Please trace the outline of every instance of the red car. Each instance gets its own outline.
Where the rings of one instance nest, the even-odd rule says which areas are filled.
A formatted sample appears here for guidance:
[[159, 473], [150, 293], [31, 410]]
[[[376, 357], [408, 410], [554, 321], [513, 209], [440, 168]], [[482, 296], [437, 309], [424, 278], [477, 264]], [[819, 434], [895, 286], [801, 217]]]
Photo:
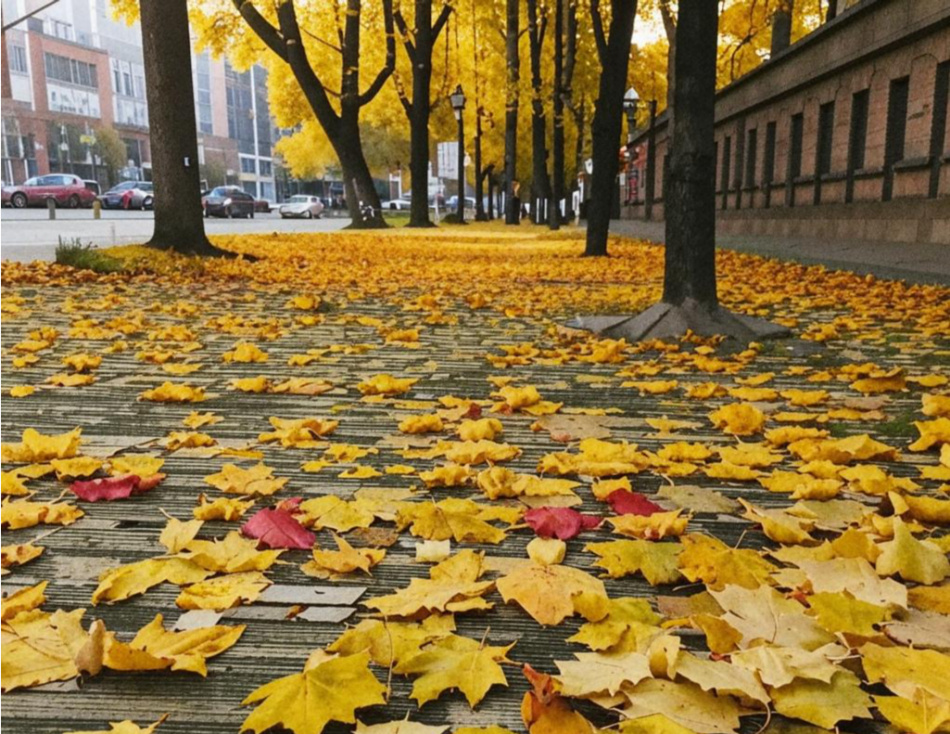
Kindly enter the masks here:
[[28, 206], [45, 206], [48, 199], [53, 199], [57, 206], [74, 208], [91, 206], [96, 197], [95, 192], [88, 188], [80, 177], [69, 174], [50, 174], [29, 179], [22, 184], [2, 187], [2, 203], [17, 208], [24, 208]]

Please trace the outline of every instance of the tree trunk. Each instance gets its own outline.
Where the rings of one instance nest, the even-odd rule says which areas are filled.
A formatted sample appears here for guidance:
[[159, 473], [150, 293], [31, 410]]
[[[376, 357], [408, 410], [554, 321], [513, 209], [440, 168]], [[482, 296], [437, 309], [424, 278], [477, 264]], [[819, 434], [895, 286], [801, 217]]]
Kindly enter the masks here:
[[431, 45], [427, 56], [428, 62], [413, 66], [413, 99], [410, 117], [410, 175], [412, 192], [409, 227], [429, 227], [434, 226], [429, 217], [428, 194], [430, 150], [429, 134], [431, 63]]
[[[622, 129], [623, 105], [634, 20], [637, 6], [636, 0], [616, 0], [612, 5], [612, 15], [609, 32], [609, 40], [604, 37], [597, 0], [592, 0], [591, 6], [602, 69], [592, 128], [592, 149], [593, 171], [591, 178], [591, 194], [588, 206], [588, 223], [585, 256], [606, 256], [607, 242], [615, 186]], [[707, 3], [715, 8], [717, 3]]]
[[548, 219], [549, 227], [553, 230], [559, 229], [561, 221], [560, 207], [564, 192], [565, 142], [564, 135], [564, 101], [563, 94], [565, 86], [564, 73], [564, 3], [570, 0], [555, 0], [554, 71], [552, 151], [552, 179], [553, 183], [551, 208]]
[[506, 0], [506, 58], [507, 64], [505, 134], [505, 221], [507, 225], [520, 225], [520, 203], [517, 199], [517, 155], [520, 61], [519, 47], [520, 31], [520, 15], [519, 0]]
[[547, 203], [550, 212], [551, 187], [547, 169], [546, 123], [542, 84], [542, 71], [541, 67], [544, 35], [546, 20], [540, 20], [538, 14], [538, 0], [527, 0], [530, 64], [531, 69], [532, 101], [532, 221], [537, 224], [544, 223], [542, 202]]
[[682, 6], [677, 27], [677, 39], [680, 47], [690, 49], [690, 53], [678, 55], [674, 72], [677, 80], [669, 169], [664, 185], [666, 254], [663, 302], [678, 306], [691, 299], [704, 309], [714, 310], [718, 307], [715, 264], [715, 202], [714, 119], [718, 14], [717, 3], [696, 2]]
[[450, 6], [443, 6], [442, 14], [434, 27], [432, 19], [432, 0], [416, 0], [414, 14], [415, 28], [411, 33], [397, 10], [394, 17], [404, 38], [404, 45], [411, 63], [413, 83], [411, 104], [406, 107], [410, 122], [410, 170], [412, 193], [409, 227], [429, 227], [434, 226], [429, 217], [428, 194], [430, 150], [429, 125], [431, 108], [430, 99], [430, 90], [432, 71], [432, 55], [434, 44], [451, 11]]
[[780, 0], [779, 5], [772, 17], [771, 32], [771, 50], [770, 55], [773, 57], [785, 49], [789, 47], [791, 41], [792, 21], [792, 16], [794, 8], [794, 0]]
[[156, 195], [154, 202], [154, 232], [148, 246], [183, 253], [201, 255], [220, 255], [226, 253], [212, 246], [205, 235], [201, 204], [196, 124], [191, 67], [191, 45], [186, 0], [141, 0], [141, 22], [149, 123], [151, 135], [152, 171]]
[[338, 127], [339, 133], [330, 139], [340, 161], [348, 212], [351, 218], [351, 224], [347, 228], [360, 229], [386, 228], [389, 226], [383, 218], [380, 198], [363, 152], [358, 119], [358, 108], [351, 110], [344, 108], [341, 114], [340, 123]]

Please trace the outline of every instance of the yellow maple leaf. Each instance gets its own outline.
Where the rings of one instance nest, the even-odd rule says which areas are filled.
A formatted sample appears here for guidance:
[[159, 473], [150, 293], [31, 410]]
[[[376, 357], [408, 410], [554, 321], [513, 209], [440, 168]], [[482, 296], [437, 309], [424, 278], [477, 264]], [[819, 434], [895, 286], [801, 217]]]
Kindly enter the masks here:
[[173, 557], [148, 559], [110, 569], [100, 575], [99, 583], [92, 596], [92, 604], [96, 605], [102, 602], [113, 603], [144, 593], [153, 587], [165, 582], [170, 582], [178, 585], [194, 583], [207, 578], [211, 572], [186, 559]]
[[435, 432], [440, 432], [445, 428], [441, 417], [437, 414], [427, 414], [407, 417], [400, 422], [398, 428], [400, 432], [410, 434], [417, 434]]
[[229, 384], [232, 389], [242, 392], [255, 393], [262, 393], [270, 389], [271, 385], [271, 381], [265, 376], [259, 375], [254, 377], [232, 379]]
[[91, 731], [90, 730], [66, 732], [66, 734], [153, 734], [156, 730], [167, 718], [169, 714], [165, 714], [156, 721], [149, 725], [142, 727], [129, 720], [124, 720], [120, 722], [110, 722], [110, 729]]
[[507, 680], [499, 663], [509, 663], [507, 656], [514, 644], [503, 646], [489, 646], [472, 639], [450, 634], [427, 644], [419, 653], [399, 663], [394, 669], [395, 673], [420, 676], [414, 681], [411, 697], [421, 706], [429, 701], [437, 699], [444, 691], [455, 689], [462, 691], [472, 709], [481, 701], [493, 685], [507, 686]]
[[261, 443], [278, 442], [285, 448], [315, 448], [325, 445], [320, 439], [333, 433], [339, 425], [339, 421], [314, 418], [292, 419], [283, 419], [271, 416], [268, 420], [276, 431], [262, 433], [257, 437]]
[[238, 573], [231, 573], [195, 583], [185, 587], [176, 599], [176, 604], [183, 609], [201, 609], [221, 611], [243, 604], [252, 604], [272, 582], [259, 571], [246, 571]]
[[266, 466], [263, 462], [259, 463], [247, 469], [243, 469], [233, 464], [228, 463], [223, 466], [220, 472], [205, 477], [204, 482], [226, 493], [249, 496], [256, 495], [269, 496], [280, 490], [289, 480], [285, 478], [275, 478], [271, 467]]
[[334, 495], [326, 495], [304, 501], [299, 506], [298, 520], [303, 524], [314, 529], [329, 528], [338, 532], [347, 532], [355, 528], [368, 528], [375, 519], [375, 515], [357, 502], [348, 502]]
[[193, 411], [181, 421], [187, 427], [196, 430], [207, 425], [214, 425], [224, 420], [222, 417], [210, 412], [201, 413], [197, 411]]
[[0, 524], [12, 530], [27, 528], [40, 524], [55, 525], [69, 525], [75, 522], [86, 513], [74, 505], [65, 502], [45, 503], [26, 500], [11, 501], [5, 498], [0, 509]]
[[81, 441], [81, 428], [78, 427], [66, 433], [51, 435], [44, 435], [31, 428], [24, 429], [20, 443], [2, 443], [2, 462], [18, 463], [43, 462], [55, 459], [65, 459], [75, 457]]
[[894, 539], [880, 545], [882, 553], [877, 557], [876, 570], [882, 576], [898, 575], [905, 580], [930, 585], [940, 582], [950, 574], [950, 564], [945, 553], [934, 543], [927, 541], [918, 541], [899, 517], [894, 517]]
[[583, 550], [597, 554], [598, 559], [593, 565], [605, 570], [609, 578], [618, 578], [639, 573], [653, 586], [674, 583], [682, 578], [678, 566], [679, 561], [678, 557], [682, 549], [679, 543], [659, 543], [643, 540], [621, 540], [608, 542], [587, 544]]
[[556, 625], [577, 611], [577, 597], [588, 595], [606, 600], [606, 589], [601, 581], [581, 570], [566, 566], [554, 565], [549, 566], [530, 562], [515, 569], [510, 573], [498, 579], [496, 583], [498, 590], [506, 602], [515, 601], [532, 617], [543, 626]]
[[343, 538], [334, 534], [334, 540], [338, 546], [338, 551], [325, 551], [316, 549], [312, 550], [312, 560], [302, 565], [301, 568], [306, 574], [320, 578], [327, 578], [332, 574], [346, 574], [359, 570], [368, 574], [371, 568], [383, 560], [386, 554], [385, 549], [362, 548], [358, 549], [354, 548]]
[[143, 392], [139, 397], [143, 400], [157, 402], [201, 402], [207, 399], [204, 388], [191, 386], [186, 384], [177, 384], [167, 381], [158, 387]]
[[255, 500], [242, 500], [238, 498], [219, 498], [209, 502], [203, 493], [199, 497], [199, 505], [193, 509], [193, 515], [195, 519], [205, 521], [212, 520], [235, 521], [240, 519], [248, 509], [255, 504]]
[[483, 418], [476, 420], [467, 419], [461, 422], [457, 429], [457, 434], [462, 441], [471, 441], [494, 440], [497, 435], [503, 432], [503, 426], [500, 420], [496, 418]]
[[714, 426], [728, 433], [740, 436], [752, 435], [761, 432], [766, 422], [766, 415], [753, 405], [745, 403], [733, 403], [724, 406], [709, 414], [710, 419]]
[[0, 548], [0, 567], [7, 569], [24, 564], [42, 555], [45, 549], [43, 546], [38, 546], [30, 543], [15, 545], [5, 545]]
[[391, 375], [385, 374], [378, 374], [365, 381], [358, 384], [357, 389], [364, 395], [391, 395], [402, 394], [409, 391], [416, 382], [418, 382], [418, 378], [396, 378]]
[[259, 703], [242, 725], [242, 731], [264, 732], [278, 725], [297, 734], [320, 734], [329, 722], [336, 721], [351, 724], [355, 722], [355, 711], [360, 708], [386, 703], [383, 693], [387, 690], [368, 669], [369, 656], [365, 651], [352, 655], [326, 659], [300, 673], [279, 678], [255, 690], [242, 701], [242, 705]]
[[254, 344], [242, 341], [237, 343], [232, 350], [222, 354], [222, 360], [227, 363], [231, 362], [248, 363], [258, 363], [268, 361], [269, 355]]
[[656, 512], [648, 516], [643, 516], [630, 514], [606, 518], [614, 527], [615, 532], [626, 536], [649, 540], [658, 540], [666, 537], [679, 536], [685, 533], [690, 516], [681, 516], [682, 508], [672, 511]]

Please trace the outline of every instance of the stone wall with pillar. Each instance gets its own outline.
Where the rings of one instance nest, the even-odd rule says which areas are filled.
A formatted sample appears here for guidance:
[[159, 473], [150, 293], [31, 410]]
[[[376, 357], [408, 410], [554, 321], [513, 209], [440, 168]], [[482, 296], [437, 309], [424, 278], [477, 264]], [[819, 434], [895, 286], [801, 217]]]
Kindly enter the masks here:
[[[718, 93], [716, 109], [718, 227], [722, 232], [950, 243], [950, 116], [947, 112], [950, 74], [950, 4], [945, 0], [863, 0]], [[663, 218], [663, 165], [668, 149], [667, 114], [662, 114], [655, 124], [654, 167], [640, 163], [638, 197], [624, 207], [624, 218]], [[635, 133], [632, 146], [647, 146], [651, 133], [648, 126]], [[656, 198], [651, 207], [645, 194], [652, 173]]]

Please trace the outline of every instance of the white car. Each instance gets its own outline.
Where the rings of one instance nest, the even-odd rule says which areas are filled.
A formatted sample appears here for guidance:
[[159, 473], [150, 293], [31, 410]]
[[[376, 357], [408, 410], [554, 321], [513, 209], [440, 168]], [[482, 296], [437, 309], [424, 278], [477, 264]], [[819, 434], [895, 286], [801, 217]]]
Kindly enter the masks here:
[[411, 209], [411, 200], [406, 198], [400, 198], [387, 201], [382, 201], [381, 206], [382, 210], [399, 211], [407, 211]]
[[319, 197], [307, 195], [294, 195], [287, 201], [280, 205], [278, 210], [281, 218], [300, 217], [309, 219], [312, 218], [319, 218], [324, 210], [324, 205]]

